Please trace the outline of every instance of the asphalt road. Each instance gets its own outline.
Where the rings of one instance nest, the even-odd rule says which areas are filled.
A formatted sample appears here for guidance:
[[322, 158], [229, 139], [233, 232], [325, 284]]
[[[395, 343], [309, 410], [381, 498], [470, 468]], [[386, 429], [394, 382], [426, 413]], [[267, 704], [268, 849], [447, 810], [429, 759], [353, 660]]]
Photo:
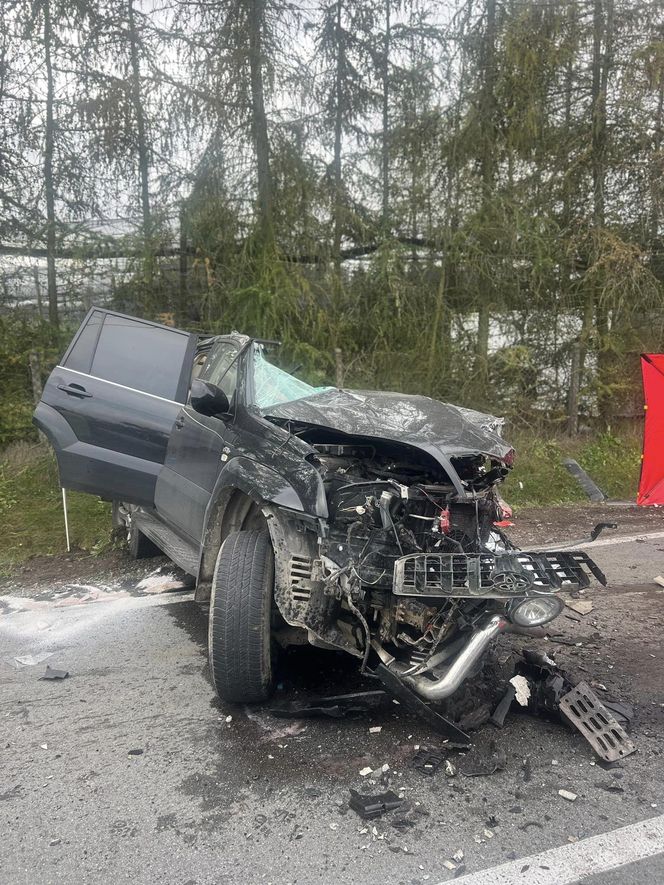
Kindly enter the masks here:
[[[564, 846], [573, 852], [585, 839], [664, 814], [662, 628], [664, 624], [664, 593], [652, 586], [652, 576], [664, 572], [664, 537], [597, 547], [594, 554], [606, 571], [620, 576], [608, 591], [592, 590], [595, 611], [577, 621], [559, 618], [567, 642], [581, 641], [581, 646], [547, 643], [547, 650], [586, 679], [597, 679], [614, 695], [634, 703], [638, 711], [631, 731], [639, 751], [611, 770], [602, 769], [581, 736], [558, 723], [511, 713], [502, 731], [486, 725], [474, 736], [481, 751], [494, 739], [507, 756], [507, 769], [486, 777], [424, 775], [409, 765], [417, 745], [440, 745], [440, 739], [395, 703], [356, 720], [286, 720], [274, 718], [266, 708], [221, 708], [213, 695], [206, 662], [206, 611], [193, 602], [190, 589], [168, 566], [138, 583], [134, 572], [126, 581], [53, 584], [30, 593], [0, 597], [0, 883], [92, 883], [129, 880], [142, 883], [315, 883], [319, 882], [436, 883], [476, 874], [524, 858], [502, 882], [538, 882], [548, 865], [539, 853]], [[278, 698], [358, 689], [354, 661], [305, 648], [293, 651], [283, 664]], [[604, 871], [587, 880], [595, 885], [662, 882], [664, 843], [640, 861], [625, 854], [631, 831], [624, 837], [608, 836]], [[385, 787], [359, 775], [361, 768], [390, 765], [386, 778], [411, 806], [368, 824], [347, 808], [349, 788], [380, 793]], [[47, 664], [71, 671], [64, 681], [39, 680]], [[557, 883], [572, 882], [574, 855], [562, 863]], [[445, 866], [458, 851], [464, 853], [454, 872]], [[558, 796], [559, 788], [578, 794], [573, 803]]]

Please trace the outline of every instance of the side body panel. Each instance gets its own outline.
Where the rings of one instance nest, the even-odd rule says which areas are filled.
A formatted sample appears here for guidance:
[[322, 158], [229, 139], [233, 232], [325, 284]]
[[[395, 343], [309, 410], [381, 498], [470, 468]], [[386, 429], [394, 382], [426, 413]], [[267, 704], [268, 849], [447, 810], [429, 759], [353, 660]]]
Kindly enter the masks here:
[[33, 420], [46, 435], [56, 452], [62, 486], [149, 507], [153, 506], [156, 480], [165, 458], [170, 432], [187, 393], [189, 372], [195, 344], [195, 337], [179, 330], [94, 308], [86, 318], [59, 365], [51, 372]]
[[220, 419], [198, 414], [189, 405], [179, 411], [169, 442], [164, 464], [155, 490], [155, 505], [158, 515], [179, 532], [198, 543], [202, 537], [205, 513], [221, 467], [224, 444], [224, 424]]

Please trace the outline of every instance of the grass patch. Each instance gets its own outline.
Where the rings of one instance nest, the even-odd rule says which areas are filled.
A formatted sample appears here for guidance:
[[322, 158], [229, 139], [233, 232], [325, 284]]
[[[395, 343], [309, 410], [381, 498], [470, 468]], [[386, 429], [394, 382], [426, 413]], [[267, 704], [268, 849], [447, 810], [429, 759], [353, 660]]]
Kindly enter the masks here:
[[635, 500], [640, 471], [641, 439], [636, 434], [619, 437], [607, 433], [591, 438], [541, 438], [523, 435], [507, 439], [514, 444], [517, 454], [515, 466], [502, 491], [506, 500], [514, 506], [563, 504], [588, 501], [585, 495], [563, 465], [563, 458], [573, 457], [610, 498], [618, 500]]
[[[634, 500], [639, 477], [641, 442], [637, 435], [620, 438], [607, 434], [589, 439], [543, 438], [521, 435], [511, 438], [517, 452], [515, 467], [501, 492], [505, 498], [513, 506], [568, 504], [588, 500], [563, 466], [564, 457], [574, 457], [611, 498]], [[25, 442], [11, 445], [0, 455], [0, 518], [4, 527], [4, 544], [0, 550], [0, 572], [7, 573], [15, 566], [32, 556], [65, 553], [66, 547], [61, 496], [55, 459], [50, 452], [39, 445]], [[68, 495], [71, 547], [95, 553], [105, 552], [111, 545], [111, 505], [91, 495], [69, 491]]]
[[[0, 549], [0, 570], [6, 574], [14, 566], [34, 555], [52, 555], [66, 552], [66, 545], [61, 494], [58, 482], [57, 464], [52, 454], [37, 444], [21, 443], [8, 447], [0, 456], [0, 516], [4, 531], [4, 543]], [[68, 491], [68, 505], [71, 547], [97, 553], [109, 549], [111, 542], [111, 505], [91, 495]]]

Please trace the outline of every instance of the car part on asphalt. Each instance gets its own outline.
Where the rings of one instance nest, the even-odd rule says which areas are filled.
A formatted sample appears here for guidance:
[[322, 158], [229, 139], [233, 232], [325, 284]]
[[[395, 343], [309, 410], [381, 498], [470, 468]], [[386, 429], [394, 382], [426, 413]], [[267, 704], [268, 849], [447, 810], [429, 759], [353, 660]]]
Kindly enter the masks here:
[[[556, 545], [556, 549], [560, 551], [565, 551], [570, 549], [584, 546], [585, 544], [589, 544], [595, 541], [605, 529], [614, 529], [618, 528], [618, 524], [614, 522], [598, 522], [593, 528], [587, 537], [563, 544]], [[606, 580], [597, 579], [605, 586]], [[592, 573], [597, 577], [597, 572]]]
[[606, 697], [603, 701], [604, 705], [624, 728], [627, 729], [634, 717], [634, 709], [632, 705], [624, 702], [613, 700], [607, 700]]
[[559, 701], [560, 712], [567, 721], [581, 732], [600, 758], [607, 762], [614, 762], [636, 751], [636, 747], [625, 731], [586, 682], [580, 682]]
[[380, 663], [373, 672], [383, 683], [392, 694], [409, 709], [421, 717], [437, 732], [449, 740], [450, 746], [465, 747], [470, 746], [471, 738], [452, 722], [448, 720], [427, 704], [389, 669], [384, 664]]
[[69, 671], [60, 669], [51, 668], [47, 663], [45, 673], [39, 678], [42, 680], [61, 680], [70, 676]]
[[510, 683], [507, 687], [505, 693], [494, 710], [490, 717], [490, 722], [500, 728], [504, 726], [505, 719], [516, 696], [516, 691], [514, 686]]
[[364, 819], [373, 819], [381, 816], [385, 813], [398, 808], [404, 803], [404, 799], [398, 797], [393, 791], [389, 790], [384, 793], [373, 796], [361, 794], [350, 788], [351, 797], [349, 801], [349, 807]]
[[269, 708], [272, 715], [281, 718], [309, 718], [322, 717], [339, 718], [362, 715], [377, 708], [390, 699], [384, 690], [374, 690], [318, 698], [306, 701], [294, 701], [282, 704], [274, 704]]
[[423, 773], [431, 776], [435, 774], [447, 759], [447, 750], [440, 748], [420, 748], [416, 752], [411, 761], [411, 766]]

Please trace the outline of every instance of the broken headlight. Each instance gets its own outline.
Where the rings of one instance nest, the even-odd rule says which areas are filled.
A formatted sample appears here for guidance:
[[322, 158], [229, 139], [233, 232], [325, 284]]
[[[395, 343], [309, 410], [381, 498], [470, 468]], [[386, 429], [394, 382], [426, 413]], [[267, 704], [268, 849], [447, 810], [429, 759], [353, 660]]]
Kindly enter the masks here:
[[559, 597], [553, 596], [543, 596], [541, 597], [532, 597], [510, 604], [507, 613], [512, 622], [523, 627], [532, 627], [539, 626], [552, 620], [559, 615], [565, 605]]

